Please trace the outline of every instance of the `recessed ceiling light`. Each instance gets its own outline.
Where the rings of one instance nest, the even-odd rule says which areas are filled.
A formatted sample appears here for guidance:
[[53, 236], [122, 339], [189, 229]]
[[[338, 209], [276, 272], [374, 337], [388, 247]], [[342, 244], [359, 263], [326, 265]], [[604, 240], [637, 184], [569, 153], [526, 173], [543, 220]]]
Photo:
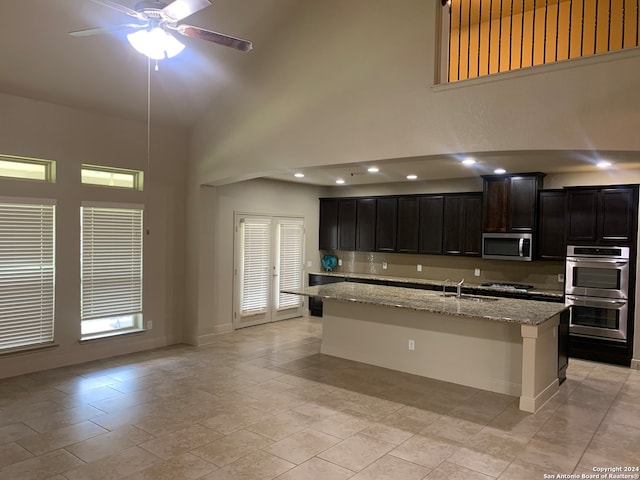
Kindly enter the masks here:
[[302, 173], [296, 173], [293, 175], [297, 178], [303, 178], [305, 175]]
[[597, 165], [598, 167], [603, 168], [607, 168], [611, 166], [612, 165], [611, 162], [605, 161], [600, 161]]
[[462, 162], [462, 164], [468, 166], [472, 165], [476, 163], [476, 162], [477, 161], [470, 157], [466, 157]]
[[338, 184], [344, 184], [345, 182], [345, 180], [341, 179], [337, 179], [335, 183]]
[[377, 167], [369, 167], [368, 170], [368, 172], [373, 173], [375, 173], [379, 172], [379, 168]]
[[409, 180], [413, 180], [417, 179], [417, 175], [413, 174], [410, 174], [409, 176], [408, 174], [406, 178]]
[[497, 168], [499, 169], [495, 169], [494, 172], [496, 174], [502, 174], [506, 173], [506, 170], [501, 168]]

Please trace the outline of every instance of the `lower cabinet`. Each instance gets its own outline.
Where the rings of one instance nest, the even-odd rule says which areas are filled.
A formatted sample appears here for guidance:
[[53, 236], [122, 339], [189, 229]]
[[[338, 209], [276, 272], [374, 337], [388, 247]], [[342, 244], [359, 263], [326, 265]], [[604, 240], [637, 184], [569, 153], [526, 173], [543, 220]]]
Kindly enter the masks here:
[[566, 378], [566, 374], [569, 358], [569, 330], [570, 312], [568, 309], [560, 314], [560, 319], [558, 329], [558, 374], [559, 382], [562, 383]]
[[[313, 274], [309, 274], [309, 286], [323, 285], [345, 281], [345, 278], [336, 276], [329, 275]], [[318, 297], [309, 297], [309, 305], [310, 315], [315, 316], [322, 317], [322, 298]]]

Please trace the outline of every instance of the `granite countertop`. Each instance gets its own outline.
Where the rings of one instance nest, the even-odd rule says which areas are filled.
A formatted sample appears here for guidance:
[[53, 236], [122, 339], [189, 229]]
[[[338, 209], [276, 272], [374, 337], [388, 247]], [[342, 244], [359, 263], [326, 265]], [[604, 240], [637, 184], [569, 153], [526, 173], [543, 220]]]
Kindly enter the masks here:
[[379, 305], [439, 313], [448, 315], [470, 317], [521, 324], [534, 325], [539, 325], [568, 308], [563, 304], [552, 302], [468, 295], [458, 298], [454, 295], [443, 296], [442, 292], [436, 291], [349, 282], [340, 282], [331, 284], [307, 287], [301, 289], [281, 290], [285, 293], [307, 296], [315, 296], [352, 302]]
[[[343, 272], [323, 271], [319, 272], [310, 272], [310, 274], [349, 278], [366, 279], [401, 283], [427, 285], [437, 287], [446, 287], [450, 290], [455, 287], [457, 282], [426, 279], [400, 277], [384, 276], [376, 274], [347, 273]], [[493, 292], [518, 293], [533, 295], [537, 296], [548, 297], [557, 301], [562, 300], [564, 295], [562, 291], [553, 291], [549, 290], [531, 289], [526, 291], [519, 291], [508, 288], [501, 288], [485, 286], [465, 281], [464, 283], [463, 290], [468, 289], [490, 293]]]

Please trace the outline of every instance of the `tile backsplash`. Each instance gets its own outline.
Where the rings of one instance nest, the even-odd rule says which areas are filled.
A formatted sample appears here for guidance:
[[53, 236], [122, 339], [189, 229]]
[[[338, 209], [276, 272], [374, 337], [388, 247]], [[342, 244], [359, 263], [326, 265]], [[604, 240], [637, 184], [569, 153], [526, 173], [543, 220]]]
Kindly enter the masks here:
[[[481, 258], [460, 256], [404, 254], [375, 252], [331, 251], [333, 252], [320, 252], [320, 257], [325, 253], [331, 253], [342, 261], [342, 265], [335, 268], [334, 272], [369, 274], [397, 277], [436, 280], [445, 280], [458, 281], [464, 278], [466, 283], [475, 284], [490, 282], [503, 283], [517, 283], [533, 285], [537, 289], [563, 291], [563, 283], [558, 281], [558, 274], [564, 273], [564, 262], [554, 261], [538, 261], [528, 262], [497, 260], [486, 260]], [[475, 269], [479, 269], [481, 275], [475, 276]], [[417, 270], [418, 265], [422, 265], [422, 271]], [[387, 269], [382, 267], [386, 263]]]

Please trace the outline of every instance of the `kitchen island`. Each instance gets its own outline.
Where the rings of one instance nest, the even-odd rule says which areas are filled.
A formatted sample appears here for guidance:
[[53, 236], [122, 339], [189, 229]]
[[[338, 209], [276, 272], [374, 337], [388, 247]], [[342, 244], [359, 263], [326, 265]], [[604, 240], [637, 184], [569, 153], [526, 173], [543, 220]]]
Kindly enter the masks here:
[[559, 303], [469, 295], [456, 296], [450, 293], [347, 282], [282, 291], [300, 295], [323, 297], [324, 303], [322, 353], [404, 372], [520, 397], [520, 410], [535, 412], [559, 390], [557, 329], [560, 315], [567, 307]]

